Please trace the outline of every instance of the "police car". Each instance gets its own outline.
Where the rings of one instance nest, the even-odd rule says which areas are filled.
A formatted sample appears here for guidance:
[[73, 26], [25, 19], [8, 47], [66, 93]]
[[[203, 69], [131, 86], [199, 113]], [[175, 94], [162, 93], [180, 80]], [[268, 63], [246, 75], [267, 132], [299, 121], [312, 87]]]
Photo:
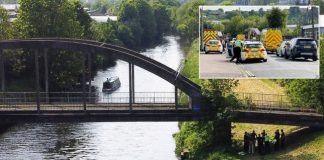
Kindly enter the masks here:
[[267, 62], [267, 52], [265, 48], [261, 42], [257, 41], [245, 41], [244, 40], [243, 45], [241, 52], [241, 61], [252, 60], [262, 60], [263, 62]]

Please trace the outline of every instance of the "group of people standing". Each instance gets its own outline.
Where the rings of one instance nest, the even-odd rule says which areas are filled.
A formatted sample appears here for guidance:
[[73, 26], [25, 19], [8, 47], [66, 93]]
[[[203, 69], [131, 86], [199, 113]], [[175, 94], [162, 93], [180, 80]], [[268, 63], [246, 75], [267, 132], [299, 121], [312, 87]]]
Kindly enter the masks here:
[[273, 138], [274, 139], [270, 139], [270, 136], [269, 136], [264, 129], [262, 133], [257, 135], [255, 131], [253, 129], [252, 133], [245, 132], [244, 137], [244, 152], [247, 153], [251, 154], [255, 153], [255, 150], [257, 150], [259, 154], [263, 155], [266, 154], [270, 153], [271, 149], [271, 144], [275, 145], [274, 146], [274, 151], [276, 151], [285, 147], [285, 134], [282, 128], [281, 130], [281, 134], [277, 129]]

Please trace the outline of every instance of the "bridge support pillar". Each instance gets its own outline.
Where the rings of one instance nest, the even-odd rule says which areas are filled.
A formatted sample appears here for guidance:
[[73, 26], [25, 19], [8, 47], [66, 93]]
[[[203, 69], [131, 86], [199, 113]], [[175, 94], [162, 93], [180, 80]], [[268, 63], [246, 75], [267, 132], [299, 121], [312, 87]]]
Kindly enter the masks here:
[[1, 92], [4, 92], [5, 90], [5, 77], [4, 62], [4, 54], [2, 49], [0, 49], [0, 69], [1, 83]]
[[129, 75], [128, 74], [129, 82], [129, 111], [132, 111], [133, 107], [132, 109], [133, 99], [133, 78], [132, 74], [133, 76], [132, 67], [133, 64], [129, 63], [128, 71]]
[[45, 79], [44, 77], [45, 81], [45, 89], [46, 99], [46, 103], [49, 103], [49, 90], [48, 75], [48, 50], [46, 47], [44, 50], [44, 68], [45, 74], [44, 72]]
[[88, 78], [89, 84], [88, 88], [89, 96], [88, 94], [89, 100], [90, 101], [91, 96], [91, 92], [92, 92], [91, 88], [92, 82], [91, 84], [92, 78], [92, 61], [91, 57], [92, 59], [91, 54], [92, 53], [88, 52]]
[[178, 110], [178, 89], [179, 88], [175, 87], [175, 109]]
[[85, 85], [86, 81], [86, 71], [85, 56], [86, 53], [85, 52], [81, 52], [82, 56], [82, 91], [83, 107], [83, 111], [86, 112], [86, 83]]
[[135, 75], [134, 64], [132, 64], [132, 69], [131, 67], [132, 71], [132, 103], [135, 103]]
[[36, 89], [36, 100], [37, 108], [37, 112], [40, 112], [40, 90], [39, 75], [39, 49], [35, 49], [35, 54], [34, 52], [35, 58], [35, 73]]

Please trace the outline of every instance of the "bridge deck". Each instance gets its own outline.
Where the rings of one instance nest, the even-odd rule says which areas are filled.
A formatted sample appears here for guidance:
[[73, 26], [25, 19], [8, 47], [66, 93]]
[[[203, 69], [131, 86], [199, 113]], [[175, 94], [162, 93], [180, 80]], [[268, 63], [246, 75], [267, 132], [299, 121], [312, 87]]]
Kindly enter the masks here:
[[286, 110], [287, 111], [281, 110], [256, 110], [252, 111], [246, 110], [236, 110], [238, 111], [234, 111], [231, 113], [235, 116], [234, 121], [237, 122], [251, 123], [266, 124], [288, 125], [303, 126], [324, 127], [324, 115], [322, 114], [311, 112], [297, 112]]

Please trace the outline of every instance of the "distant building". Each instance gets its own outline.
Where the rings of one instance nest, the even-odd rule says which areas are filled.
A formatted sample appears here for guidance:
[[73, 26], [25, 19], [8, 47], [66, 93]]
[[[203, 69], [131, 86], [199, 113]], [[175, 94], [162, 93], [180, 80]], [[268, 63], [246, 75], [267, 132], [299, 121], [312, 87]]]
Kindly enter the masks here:
[[249, 5], [249, 3], [250, 5], [249, 0], [236, 0], [235, 4], [238, 5]]
[[117, 21], [117, 16], [90, 16], [91, 18], [92, 19], [97, 22], [100, 23], [104, 23], [108, 21], [108, 20], [113, 21]]
[[310, 4], [310, 0], [294, 0], [296, 1], [295, 4], [298, 5], [306, 5]]
[[320, 24], [319, 22], [320, 26], [319, 25], [320, 28], [320, 34], [324, 34], [324, 15], [320, 15], [320, 21], [319, 19]]
[[286, 25], [286, 28], [290, 30], [295, 30], [293, 29], [297, 28], [297, 25]]
[[278, 4], [279, 3], [281, 5], [289, 5], [296, 4], [296, 0], [279, 0]]

